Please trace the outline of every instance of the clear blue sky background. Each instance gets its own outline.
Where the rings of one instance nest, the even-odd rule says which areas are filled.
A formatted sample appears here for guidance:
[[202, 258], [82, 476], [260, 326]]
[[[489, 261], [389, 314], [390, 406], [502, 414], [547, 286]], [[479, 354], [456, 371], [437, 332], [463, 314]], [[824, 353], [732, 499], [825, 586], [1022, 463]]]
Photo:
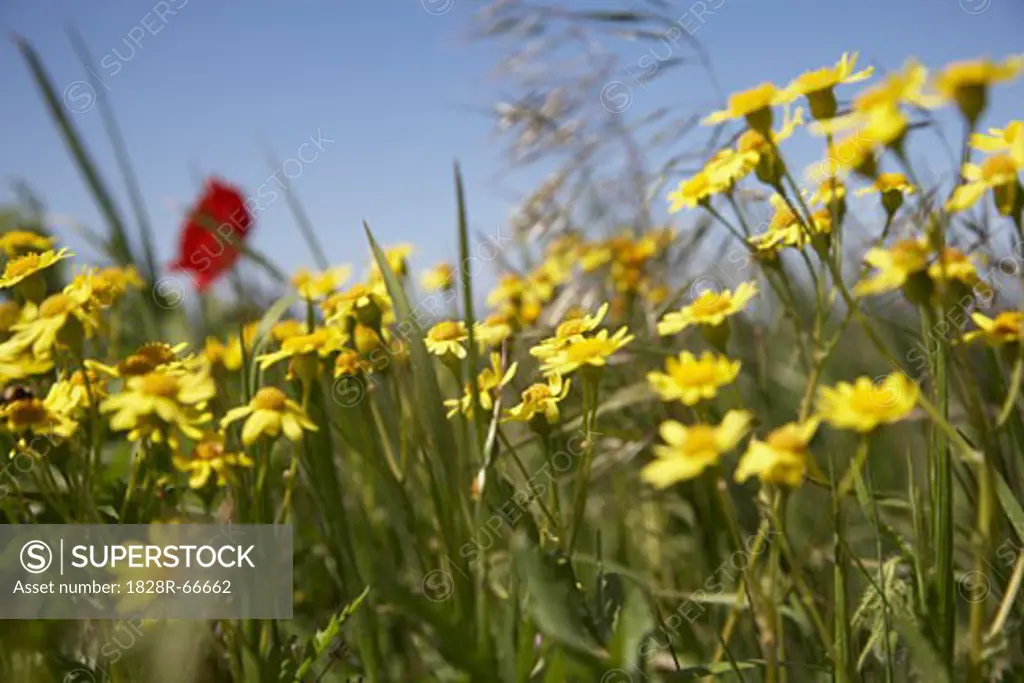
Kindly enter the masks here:
[[[252, 193], [271, 174], [256, 142], [261, 135], [285, 158], [317, 132], [333, 140], [293, 183], [332, 261], [362, 263], [367, 253], [359, 222], [366, 217], [384, 242], [415, 241], [417, 266], [455, 255], [451, 161], [460, 158], [466, 178], [473, 228], [490, 233], [507, 219], [512, 202], [494, 179], [502, 168], [501, 146], [489, 120], [470, 107], [489, 104], [494, 89], [487, 76], [500, 55], [495, 46], [469, 42], [462, 38], [478, 3], [459, 0], [441, 17], [427, 12], [419, 0], [340, 1], [336, 0], [186, 0], [167, 0], [180, 11], [144, 38], [116, 75], [101, 67], [157, 230], [162, 262], [172, 259], [180, 216], [166, 201], [190, 202], [196, 190], [195, 171], [220, 173]], [[1020, 0], [727, 0], [695, 35], [708, 49], [725, 91], [748, 87], [768, 78], [782, 84], [802, 70], [833, 62], [843, 50], [859, 50], [864, 61], [894, 70], [911, 54], [930, 66], [988, 54], [996, 58], [1024, 49], [1024, 2]], [[24, 178], [56, 213], [73, 215], [94, 229], [103, 224], [13, 46], [0, 44], [0, 77], [5, 97], [0, 113], [0, 178]], [[116, 49], [125, 58], [132, 53], [125, 40], [155, 4], [149, 0], [1, 0], [0, 28], [25, 36], [38, 50], [59, 88], [86, 77], [64, 33], [69, 21], [79, 28], [97, 62]], [[283, 199], [261, 212], [253, 243], [289, 270], [311, 260]], [[650, 91], [635, 90], [634, 114], [669, 101], [714, 104], [712, 89], [695, 89], [693, 79], [672, 74], [653, 83]], [[1000, 125], [1010, 118], [1024, 118], [1024, 87], [1020, 83], [996, 90], [985, 125]], [[115, 171], [96, 109], [73, 117], [111, 180]], [[680, 17], [691, 3], [679, 2]], [[150, 14], [150, 27], [162, 24]]]

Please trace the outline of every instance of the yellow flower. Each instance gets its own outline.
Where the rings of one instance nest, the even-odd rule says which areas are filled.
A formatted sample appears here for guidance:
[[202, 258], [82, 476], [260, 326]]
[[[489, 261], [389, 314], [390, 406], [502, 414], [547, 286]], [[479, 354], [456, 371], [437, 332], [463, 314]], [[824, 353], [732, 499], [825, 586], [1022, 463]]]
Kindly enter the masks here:
[[291, 278], [291, 283], [302, 298], [308, 301], [315, 301], [323, 298], [332, 293], [348, 280], [351, 274], [351, 268], [348, 264], [337, 267], [329, 268], [321, 272], [312, 272], [304, 268], [297, 271]]
[[428, 290], [437, 290], [446, 291], [454, 288], [456, 273], [454, 267], [450, 264], [445, 262], [441, 262], [425, 272], [422, 277], [422, 285]]
[[965, 333], [962, 340], [969, 343], [979, 339], [991, 346], [998, 346], [1011, 343], [1019, 343], [1024, 337], [1024, 311], [1006, 311], [998, 313], [993, 320], [980, 313], [972, 313], [972, 319], [979, 329]]
[[134, 267], [118, 268], [117, 266], [100, 270], [88, 269], [84, 272], [77, 274], [65, 290], [66, 293], [80, 293], [83, 298], [88, 298], [93, 300], [103, 307], [110, 306], [127, 293], [129, 288], [140, 289], [144, 286], [141, 277]]
[[1002, 153], [987, 157], [980, 165], [964, 164], [962, 174], [966, 182], [957, 187], [947, 202], [945, 207], [948, 212], [959, 212], [971, 207], [983, 196], [986, 191], [991, 190], [998, 210], [1002, 215], [1011, 215], [1020, 200], [1018, 196], [1020, 189], [1019, 174], [1024, 167], [1024, 140], [1021, 141], [1017, 157]]
[[846, 187], [842, 180], [838, 178], [830, 177], [825, 179], [811, 195], [809, 199], [809, 204], [819, 204], [829, 206], [835, 201], [839, 202], [845, 198], [846, 194]]
[[159, 369], [172, 370], [177, 371], [183, 369], [184, 362], [178, 358], [179, 354], [188, 347], [188, 343], [183, 343], [173, 346], [164, 342], [146, 342], [135, 351], [111, 367], [94, 360], [87, 360], [86, 364], [89, 368], [98, 370], [109, 376], [125, 379], [141, 376]]
[[499, 347], [512, 333], [512, 327], [505, 316], [499, 313], [493, 314], [483, 321], [479, 322], [474, 325], [474, 337], [481, 349], [492, 348]]
[[[411, 255], [414, 249], [411, 244], [404, 243], [387, 248], [384, 251], [385, 259], [391, 269], [399, 279], [403, 277], [408, 273], [408, 259]], [[370, 281], [381, 281], [383, 277], [375, 258], [371, 257], [371, 268]]]
[[920, 237], [906, 239], [896, 242], [891, 248], [871, 248], [864, 257], [865, 262], [874, 267], [876, 271], [871, 277], [855, 285], [853, 292], [859, 296], [876, 295], [902, 288], [914, 274], [924, 271], [928, 267], [929, 247], [927, 239]]
[[719, 388], [734, 381], [740, 370], [741, 363], [710, 352], [704, 352], [699, 359], [689, 352], [683, 350], [677, 358], [667, 358], [665, 372], [652, 371], [647, 374], [647, 379], [652, 389], [665, 401], [679, 401], [688, 406], [692, 406], [705, 399], [713, 399], [717, 394]]
[[860, 432], [870, 432], [880, 425], [897, 422], [906, 418], [915, 408], [919, 394], [919, 387], [901, 372], [895, 372], [873, 383], [869, 377], [858, 377], [853, 384], [841, 382], [833, 387], [820, 387], [817, 410], [820, 418], [841, 429], [850, 429]]
[[721, 325], [728, 317], [740, 312], [757, 293], [756, 282], [744, 282], [739, 285], [734, 293], [730, 290], [716, 292], [710, 289], [705, 290], [690, 304], [677, 311], [667, 313], [658, 324], [657, 329], [659, 335], [666, 336], [674, 334], [692, 325], [705, 325], [714, 326]]
[[765, 134], [770, 134], [772, 123], [772, 107], [792, 99], [786, 91], [780, 91], [773, 83], [765, 82], [748, 90], [737, 92], [730, 95], [726, 109], [714, 112], [701, 122], [705, 125], [710, 125], [736, 119], [745, 119], [749, 127]]
[[469, 338], [464, 321], [443, 321], [433, 326], [428, 332], [425, 338], [425, 343], [428, 350], [435, 355], [442, 357], [450, 355], [458, 359], [466, 358], [467, 353], [463, 343]]
[[12, 326], [13, 336], [0, 346], [0, 357], [6, 358], [29, 351], [37, 358], [49, 357], [56, 346], [77, 347], [83, 338], [91, 335], [98, 325], [95, 312], [89, 308], [87, 300], [77, 293], [57, 293], [47, 298], [39, 306], [28, 302], [23, 309], [21, 321]]
[[987, 105], [987, 91], [989, 86], [1014, 79], [1024, 68], [1024, 55], [1013, 55], [1001, 63], [985, 59], [958, 62], [947, 65], [936, 75], [934, 85], [939, 95], [948, 101], [954, 101], [968, 122], [975, 122]]
[[776, 133], [772, 133], [770, 138], [757, 130], [749, 129], [738, 137], [736, 148], [737, 155], [744, 166], [743, 175], [756, 168], [758, 179], [770, 184], [780, 182], [784, 167], [777, 155], [777, 150], [781, 142], [791, 137], [796, 128], [804, 123], [802, 108], [798, 107], [791, 113], [788, 104], [784, 110], [784, 119], [781, 129]]
[[23, 435], [27, 433], [45, 436], [55, 436], [63, 438], [68, 438], [74, 433], [78, 426], [76, 422], [65, 415], [50, 409], [43, 400], [35, 398], [24, 398], [8, 402], [0, 411], [0, 418], [4, 421], [6, 430], [12, 434]]
[[508, 273], [501, 276], [497, 285], [494, 290], [489, 293], [487, 301], [488, 305], [496, 305], [507, 302], [514, 302], [520, 299], [523, 295], [526, 283], [519, 275], [512, 273]]
[[307, 323], [293, 319], [286, 319], [274, 324], [270, 331], [271, 335], [276, 342], [282, 342], [289, 338], [308, 333], [309, 328]]
[[189, 474], [189, 486], [194, 489], [201, 489], [206, 485], [212, 474], [216, 475], [217, 486], [225, 486], [231, 467], [252, 467], [254, 463], [245, 453], [225, 452], [224, 435], [214, 432], [206, 432], [193, 450], [190, 458], [175, 454], [172, 459], [173, 465], [177, 470]]
[[628, 333], [628, 328], [624, 326], [610, 336], [608, 330], [601, 330], [591, 337], [582, 336], [576, 337], [553, 355], [544, 359], [541, 369], [545, 377], [556, 374], [567, 375], [582, 367], [601, 368], [606, 365], [608, 358], [633, 340], [635, 336]]
[[364, 365], [358, 353], [349, 349], [342, 349], [335, 359], [334, 370], [334, 377], [351, 376], [359, 375], [364, 370]]
[[0, 290], [13, 287], [26, 279], [51, 267], [60, 261], [75, 256], [66, 248], [62, 248], [56, 252], [50, 249], [40, 252], [34, 252], [8, 261], [0, 278]]
[[301, 406], [289, 398], [279, 389], [270, 386], [261, 388], [247, 405], [234, 408], [228, 411], [221, 423], [225, 428], [234, 422], [246, 418], [241, 435], [244, 446], [251, 446], [264, 435], [275, 439], [283, 432], [286, 438], [294, 442], [301, 440], [303, 430], [318, 431], [318, 427], [310, 420]]
[[940, 258], [936, 259], [929, 267], [927, 272], [930, 279], [934, 281], [944, 280], [951, 281], [957, 281], [969, 287], [973, 288], [980, 284], [980, 280], [976, 268], [970, 257], [954, 247], [945, 247]]
[[753, 416], [748, 411], [732, 410], [727, 413], [719, 425], [698, 424], [689, 427], [671, 419], [661, 424], [659, 431], [665, 444], [654, 446], [655, 460], [643, 468], [641, 476], [648, 483], [662, 490], [676, 483], [696, 478], [709, 467], [716, 465], [723, 454], [735, 448], [747, 432]]
[[[494, 399], [499, 391], [513, 379], [517, 369], [517, 363], [512, 363], [507, 370], [503, 370], [503, 362], [500, 354], [494, 353], [490, 354], [491, 368], [485, 368], [478, 376], [478, 391], [481, 408], [486, 411], [492, 411], [494, 404]], [[472, 415], [473, 409], [472, 387], [468, 384], [464, 387], [463, 396], [459, 399], [446, 399], [443, 404], [450, 410], [446, 416], [450, 418], [461, 411], [466, 416]]]
[[347, 339], [346, 335], [334, 326], [315, 328], [311, 333], [298, 335], [287, 338], [281, 343], [281, 347], [278, 351], [261, 355], [255, 358], [263, 371], [284, 359], [292, 359], [299, 356], [307, 356], [324, 358], [341, 349]]
[[148, 437], [157, 442], [165, 438], [175, 447], [177, 442], [173, 434], [175, 428], [190, 438], [197, 439], [203, 435], [198, 426], [213, 417], [205, 409], [207, 402], [215, 396], [216, 388], [212, 378], [204, 372], [181, 372], [161, 368], [144, 375], [133, 376], [128, 379], [122, 392], [106, 399], [99, 408], [102, 413], [112, 413], [109, 426], [116, 431], [129, 431], [128, 438], [133, 441]]
[[873, 74], [873, 66], [856, 73], [855, 68], [857, 53], [844, 53], [834, 67], [825, 67], [803, 73], [792, 81], [786, 89], [787, 98], [791, 99], [801, 96], [806, 97], [813, 116], [819, 120], [832, 118], [836, 115], [837, 103], [833, 90], [838, 84], [859, 82], [868, 78]]
[[558, 405], [567, 395], [571, 386], [571, 379], [564, 380], [558, 374], [547, 377], [547, 384], [535, 383], [521, 393], [521, 402], [506, 411], [506, 420], [529, 422], [537, 415], [543, 415], [547, 422], [552, 424], [558, 421], [560, 413]]
[[238, 338], [229, 339], [226, 345], [214, 337], [208, 337], [204, 342], [203, 356], [212, 365], [219, 365], [229, 371], [236, 371], [241, 368], [242, 360], [242, 352], [241, 343]]
[[56, 413], [68, 416], [74, 416], [85, 411], [90, 405], [90, 395], [98, 404], [108, 397], [107, 380], [100, 377], [99, 373], [88, 368], [86, 376], [79, 370], [72, 373], [69, 377], [56, 381], [50, 388], [44, 402], [48, 409]]
[[903, 203], [905, 195], [909, 195], [915, 193], [915, 188], [902, 173], [888, 172], [877, 174], [870, 185], [856, 190], [857, 197], [876, 193], [881, 195], [883, 207], [891, 214], [895, 213]]
[[970, 140], [970, 144], [974, 148], [987, 153], [1007, 152], [1015, 149], [1019, 150], [1024, 143], [1024, 120], [1013, 120], [1003, 129], [990, 128], [987, 134], [979, 133], [973, 133]]
[[598, 327], [606, 315], [609, 307], [606, 301], [593, 316], [580, 312], [578, 316], [568, 317], [556, 327], [555, 336], [544, 340], [530, 351], [531, 355], [542, 360], [550, 358], [575, 340], [581, 339], [585, 333], [592, 331]]
[[788, 423], [770, 432], [763, 441], [753, 437], [750, 442], [736, 469], [735, 478], [737, 482], [744, 482], [751, 476], [756, 476], [764, 484], [777, 484], [795, 488], [802, 484], [806, 473], [808, 456], [808, 446], [819, 426], [819, 419], [813, 418], [801, 423]]
[[354, 316], [360, 321], [373, 326], [378, 325], [382, 320], [383, 315], [390, 310], [391, 303], [382, 282], [368, 284], [356, 283], [346, 290], [329, 296], [320, 303], [327, 323], [332, 324], [339, 321], [343, 321], [350, 316]]
[[44, 236], [31, 231], [21, 230], [11, 230], [0, 235], [0, 249], [10, 258], [15, 258], [27, 252], [37, 251], [38, 252], [51, 250], [56, 241], [51, 237]]

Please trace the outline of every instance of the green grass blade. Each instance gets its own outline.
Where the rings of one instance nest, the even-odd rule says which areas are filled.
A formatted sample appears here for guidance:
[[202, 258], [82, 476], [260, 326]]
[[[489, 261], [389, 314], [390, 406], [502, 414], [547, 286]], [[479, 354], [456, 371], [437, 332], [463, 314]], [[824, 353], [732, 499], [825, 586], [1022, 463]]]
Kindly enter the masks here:
[[79, 33], [73, 28], [68, 28], [69, 38], [81, 62], [89, 74], [89, 81], [95, 93], [97, 106], [112, 147], [116, 161], [126, 188], [134, 216], [141, 238], [145, 266], [144, 279], [151, 283], [156, 281], [157, 269], [152, 227], [135, 171], [128, 154], [126, 141], [116, 120], [106, 87], [96, 74], [95, 63]]
[[65, 108], [58, 97], [51, 80], [34, 49], [21, 36], [14, 36], [15, 44], [29, 68], [35, 83], [42, 95], [51, 116], [57, 125], [79, 169], [110, 227], [111, 258], [120, 265], [132, 265], [135, 261], [127, 236], [125, 226], [111, 195], [101, 179], [96, 167], [66, 113]]

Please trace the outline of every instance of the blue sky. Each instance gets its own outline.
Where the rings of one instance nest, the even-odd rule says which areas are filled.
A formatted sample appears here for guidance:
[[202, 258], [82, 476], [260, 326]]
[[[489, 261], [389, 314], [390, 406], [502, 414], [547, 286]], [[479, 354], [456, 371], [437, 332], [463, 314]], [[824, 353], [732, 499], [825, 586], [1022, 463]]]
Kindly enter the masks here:
[[[378, 0], [372, 3], [323, 0], [167, 0], [164, 4], [143, 0], [7, 0], [0, 4], [0, 28], [25, 36], [35, 47], [73, 107], [84, 92], [72, 84], [86, 77], [66, 37], [66, 24], [76, 25], [100, 67], [140, 178], [164, 263], [172, 258], [180, 215], [168, 200], [187, 203], [194, 197], [197, 173], [219, 173], [252, 193], [272, 175], [257, 141], [265, 138], [281, 158], [293, 157], [310, 137], [323, 139], [321, 150], [307, 145], [300, 151], [311, 163], [290, 166], [295, 191], [305, 206], [331, 261], [362, 263], [367, 251], [359, 222], [365, 217], [383, 242], [411, 241], [417, 245], [417, 267], [455, 255], [451, 163], [457, 157], [463, 165], [473, 227], [486, 233], [505, 223], [512, 205], [508, 190], [528, 190], [528, 177], [516, 188], [496, 181], [503, 167], [502, 144], [488, 119], [473, 109], [490, 103], [495, 89], [487, 77], [501, 55], [495, 46], [469, 42], [463, 37], [477, 2], [457, 0], [444, 15], [430, 14], [443, 0]], [[714, 10], [694, 34], [706, 46], [725, 91], [748, 87], [768, 78], [782, 84], [802, 70], [831, 63], [845, 50], [859, 50], [863, 61], [894, 70], [911, 54], [930, 66], [983, 55], [997, 57], [1023, 50], [1024, 4], [1018, 0], [859, 0], [853, 3], [816, 0], [706, 0]], [[12, 44], [0, 46], [0, 77], [6, 96], [0, 111], [0, 198], [9, 196], [8, 180], [21, 177], [42, 196], [51, 212], [72, 215], [96, 230], [103, 224]], [[260, 212], [253, 243], [289, 271], [311, 260], [283, 200]], [[716, 105], [711, 87], [680, 70], [636, 91], [629, 116], [669, 102]], [[1024, 87], [1019, 83], [995, 91], [985, 126], [1024, 116]], [[116, 175], [97, 110], [73, 117], [111, 181]], [[621, 52], [629, 67], [644, 54], [638, 45], [636, 56]], [[694, 3], [678, 2], [681, 20]]]

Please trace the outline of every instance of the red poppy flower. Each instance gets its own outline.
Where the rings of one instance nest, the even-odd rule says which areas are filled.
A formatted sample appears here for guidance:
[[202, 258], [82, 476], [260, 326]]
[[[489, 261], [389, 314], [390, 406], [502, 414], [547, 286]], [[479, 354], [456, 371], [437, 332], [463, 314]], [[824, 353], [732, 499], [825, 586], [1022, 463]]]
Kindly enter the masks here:
[[170, 268], [189, 273], [198, 290], [202, 291], [225, 272], [231, 269], [240, 254], [238, 247], [245, 238], [254, 220], [245, 204], [245, 198], [237, 189], [216, 178], [212, 178], [207, 181], [205, 189], [183, 225], [179, 240], [179, 255]]

